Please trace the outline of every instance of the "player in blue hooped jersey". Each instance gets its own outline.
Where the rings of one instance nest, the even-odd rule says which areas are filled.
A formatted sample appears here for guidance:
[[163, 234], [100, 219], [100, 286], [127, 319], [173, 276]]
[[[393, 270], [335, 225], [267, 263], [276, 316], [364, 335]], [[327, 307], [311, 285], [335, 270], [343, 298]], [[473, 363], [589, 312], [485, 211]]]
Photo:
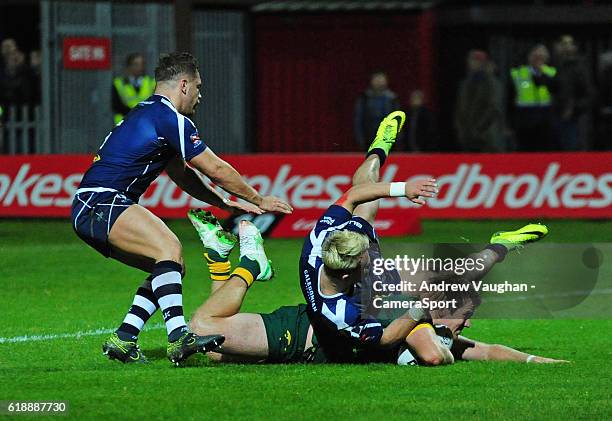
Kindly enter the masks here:
[[[176, 365], [195, 352], [206, 352], [220, 345], [224, 339], [221, 335], [198, 336], [190, 332], [185, 323], [182, 301], [182, 278], [184, 271], [181, 245], [175, 234], [155, 215], [138, 204], [139, 197], [164, 169], [175, 183], [193, 197], [223, 209], [258, 213], [273, 212], [291, 213], [291, 207], [283, 200], [270, 196], [263, 197], [247, 184], [233, 167], [213, 153], [201, 138], [195, 125], [189, 118], [200, 101], [201, 80], [196, 59], [188, 53], [173, 53], [161, 56], [155, 72], [156, 88], [154, 95], [134, 108], [113, 130], [104, 140], [90, 168], [85, 174], [77, 191], [72, 206], [72, 224], [77, 235], [100, 253], [150, 274], [138, 289], [128, 313], [120, 327], [104, 343], [103, 352], [110, 357], [125, 362], [147, 362], [136, 342], [145, 323], [158, 308], [162, 311], [168, 334], [167, 356]], [[228, 200], [207, 186], [199, 174], [188, 166], [186, 162], [201, 172], [226, 191], [248, 202], [244, 204]], [[240, 265], [255, 277], [265, 271], [258, 260], [245, 255]]]
[[305, 240], [300, 260], [300, 281], [303, 294], [307, 302], [307, 313], [319, 344], [328, 360], [334, 362], [373, 362], [382, 349], [394, 349], [403, 343], [410, 332], [427, 316], [422, 308], [412, 308], [385, 327], [369, 312], [363, 299], [357, 291], [360, 283], [367, 276], [370, 244], [378, 241], [372, 225], [378, 209], [378, 199], [389, 197], [405, 197], [419, 205], [425, 204], [424, 198], [436, 196], [437, 186], [434, 179], [423, 179], [410, 183], [379, 183], [379, 172], [405, 120], [404, 112], [393, 112], [384, 119], [363, 163], [354, 175], [352, 188], [327, 210]]

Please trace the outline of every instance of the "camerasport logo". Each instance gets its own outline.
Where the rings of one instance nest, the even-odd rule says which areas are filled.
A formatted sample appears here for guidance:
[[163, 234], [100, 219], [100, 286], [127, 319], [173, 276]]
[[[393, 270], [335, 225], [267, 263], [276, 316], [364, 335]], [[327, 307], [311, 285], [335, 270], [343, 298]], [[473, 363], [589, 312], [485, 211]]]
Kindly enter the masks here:
[[[405, 198], [381, 199], [379, 216], [384, 225], [392, 225], [394, 219], [405, 217], [408, 213], [430, 218], [565, 217], [612, 218], [612, 153], [564, 154], [450, 155], [396, 155], [381, 170], [381, 182], [410, 180], [425, 177], [436, 177], [440, 190], [438, 197], [427, 201], [429, 205], [419, 208]], [[291, 203], [295, 210], [292, 221], [296, 230], [311, 227], [321, 213], [351, 186], [352, 174], [364, 158], [359, 155], [238, 155], [224, 156], [260, 194], [277, 196]], [[0, 216], [68, 216], [73, 197], [81, 178], [91, 161], [89, 155], [0, 157]], [[162, 173], [141, 198], [140, 203], [162, 217], [184, 217], [187, 208], [208, 206], [181, 191], [166, 175]]]

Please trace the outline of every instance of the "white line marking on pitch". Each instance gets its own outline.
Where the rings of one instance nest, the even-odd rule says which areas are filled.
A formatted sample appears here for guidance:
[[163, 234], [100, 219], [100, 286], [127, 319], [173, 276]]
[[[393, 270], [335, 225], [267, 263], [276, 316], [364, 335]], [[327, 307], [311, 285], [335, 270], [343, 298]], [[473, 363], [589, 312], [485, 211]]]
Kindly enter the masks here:
[[[40, 341], [54, 340], [59, 339], [77, 339], [81, 337], [95, 336], [113, 333], [116, 329], [110, 328], [100, 328], [95, 330], [81, 331], [73, 333], [48, 334], [36, 335], [27, 335], [12, 337], [0, 337], [0, 344]], [[576, 296], [603, 295], [612, 294], [612, 287], [591, 291], [575, 291], [567, 293], [547, 294], [538, 294], [529, 296], [505, 297], [489, 297], [485, 301], [494, 302], [520, 301], [533, 299], [558, 298]], [[159, 323], [149, 326], [145, 326], [144, 331], [156, 330], [164, 328], [164, 324]]]
[[[95, 336], [113, 333], [116, 329], [107, 328], [100, 328], [95, 330], [81, 331], [73, 333], [48, 334], [36, 335], [27, 335], [12, 337], [0, 337], [0, 344], [9, 343], [14, 343], [38, 341], [43, 341], [61, 339], [77, 339], [82, 337]], [[144, 328], [145, 331], [155, 330], [165, 328], [164, 324], [158, 323]]]

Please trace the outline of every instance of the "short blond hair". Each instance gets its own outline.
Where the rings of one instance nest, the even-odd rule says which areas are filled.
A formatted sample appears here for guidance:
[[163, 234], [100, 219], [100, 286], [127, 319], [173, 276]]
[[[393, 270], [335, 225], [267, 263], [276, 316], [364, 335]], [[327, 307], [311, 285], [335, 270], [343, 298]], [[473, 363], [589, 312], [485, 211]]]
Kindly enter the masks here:
[[352, 270], [358, 267], [363, 252], [367, 250], [369, 246], [369, 241], [367, 236], [353, 231], [341, 230], [333, 232], [327, 236], [322, 245], [322, 259], [325, 266], [330, 269], [335, 270]]

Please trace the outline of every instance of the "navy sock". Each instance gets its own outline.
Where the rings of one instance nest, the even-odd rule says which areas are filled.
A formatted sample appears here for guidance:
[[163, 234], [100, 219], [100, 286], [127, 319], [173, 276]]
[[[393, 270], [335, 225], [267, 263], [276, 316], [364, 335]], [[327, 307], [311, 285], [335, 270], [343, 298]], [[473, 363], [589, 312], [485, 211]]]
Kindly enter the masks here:
[[383, 166], [387, 157], [387, 156], [383, 149], [379, 148], [374, 148], [366, 154], [366, 157], [369, 157], [371, 155], [377, 155], [379, 158], [381, 167]]
[[503, 245], [502, 244], [494, 243], [495, 244], [490, 244], [485, 248], [493, 251], [499, 256], [498, 261], [498, 262], [502, 262], [505, 258], [506, 254], [508, 253], [508, 249]]

